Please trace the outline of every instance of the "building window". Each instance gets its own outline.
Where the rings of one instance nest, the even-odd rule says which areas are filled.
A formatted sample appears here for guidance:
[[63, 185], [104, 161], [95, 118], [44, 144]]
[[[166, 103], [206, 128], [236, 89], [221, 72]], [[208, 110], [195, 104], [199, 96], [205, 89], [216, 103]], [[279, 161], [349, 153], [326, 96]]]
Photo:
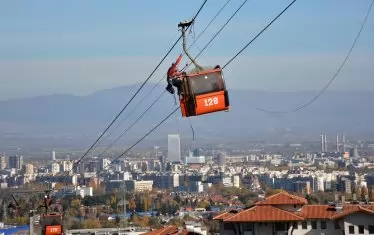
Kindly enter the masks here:
[[298, 222], [295, 222], [293, 225], [294, 229], [298, 229]]
[[302, 229], [307, 229], [307, 221], [303, 221], [302, 224]]
[[327, 223], [326, 225], [326, 221], [321, 221], [321, 229], [326, 229]]
[[233, 225], [230, 223], [224, 223], [224, 230], [233, 230]]
[[364, 225], [359, 225], [358, 228], [359, 234], [364, 234]]
[[354, 234], [354, 229], [355, 231], [354, 227], [355, 226], [349, 226], [349, 234]]
[[286, 223], [278, 222], [279, 223], [275, 223], [275, 230], [278, 231], [287, 231], [287, 227], [288, 227]]
[[311, 221], [312, 229], [317, 229], [317, 221]]
[[341, 229], [339, 221], [340, 220], [336, 220], [334, 221], [335, 225], [335, 229]]
[[374, 234], [374, 225], [370, 225], [368, 226], [369, 234]]

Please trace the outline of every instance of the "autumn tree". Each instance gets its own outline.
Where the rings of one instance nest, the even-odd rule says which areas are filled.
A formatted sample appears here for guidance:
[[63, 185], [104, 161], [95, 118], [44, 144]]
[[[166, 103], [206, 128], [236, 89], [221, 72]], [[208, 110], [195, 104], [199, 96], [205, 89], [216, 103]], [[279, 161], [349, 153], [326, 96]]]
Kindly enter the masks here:
[[369, 196], [370, 200], [370, 201], [374, 201], [374, 186], [372, 186], [370, 192]]
[[364, 200], [366, 195], [368, 195], [368, 191], [367, 187], [363, 186], [361, 188], [361, 199]]
[[105, 220], [101, 221], [101, 227], [104, 228], [111, 228], [116, 227], [116, 225], [115, 221], [114, 221]]
[[159, 218], [157, 217], [151, 217], [149, 221], [149, 226], [152, 228], [159, 228], [161, 226], [160, 223]]
[[148, 216], [144, 216], [140, 219], [140, 223], [139, 221], [141, 227], [147, 227], [149, 224], [150, 218]]
[[247, 200], [246, 204], [245, 202], [245, 207], [250, 207], [254, 205], [254, 201], [249, 199], [250, 200]]
[[266, 197], [268, 197], [284, 191], [283, 189], [267, 189], [266, 192]]
[[134, 210], [136, 209], [136, 203], [134, 199], [131, 199], [129, 202], [129, 209], [133, 211]]
[[115, 209], [117, 204], [117, 199], [116, 195], [112, 195], [110, 198], [110, 204], [112, 209]]
[[356, 187], [354, 192], [356, 195], [356, 200], [359, 200], [361, 197], [361, 189], [358, 187]]
[[137, 214], [134, 214], [132, 217], [131, 221], [135, 224], [139, 224], [140, 220]]
[[199, 208], [205, 208], [209, 206], [209, 203], [206, 201], [200, 201], [197, 206]]
[[101, 228], [101, 224], [99, 220], [95, 219], [87, 219], [82, 222], [82, 227], [85, 229], [100, 228]]

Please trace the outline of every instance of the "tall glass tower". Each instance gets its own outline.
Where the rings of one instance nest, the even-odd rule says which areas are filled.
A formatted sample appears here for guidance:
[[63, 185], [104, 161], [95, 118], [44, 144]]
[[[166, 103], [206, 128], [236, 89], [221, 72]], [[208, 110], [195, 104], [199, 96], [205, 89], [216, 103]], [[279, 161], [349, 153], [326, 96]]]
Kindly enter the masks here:
[[180, 138], [179, 134], [169, 134], [168, 137], [168, 161], [171, 162], [180, 162], [181, 160], [180, 140]]

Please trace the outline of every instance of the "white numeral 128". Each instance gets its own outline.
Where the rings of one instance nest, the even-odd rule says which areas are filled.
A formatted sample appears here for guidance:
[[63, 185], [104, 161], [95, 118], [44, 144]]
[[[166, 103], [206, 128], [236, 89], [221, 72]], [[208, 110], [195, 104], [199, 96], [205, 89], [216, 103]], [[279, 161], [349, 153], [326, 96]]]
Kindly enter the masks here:
[[217, 97], [213, 97], [213, 98], [204, 99], [204, 102], [205, 106], [210, 106], [218, 104], [218, 99]]

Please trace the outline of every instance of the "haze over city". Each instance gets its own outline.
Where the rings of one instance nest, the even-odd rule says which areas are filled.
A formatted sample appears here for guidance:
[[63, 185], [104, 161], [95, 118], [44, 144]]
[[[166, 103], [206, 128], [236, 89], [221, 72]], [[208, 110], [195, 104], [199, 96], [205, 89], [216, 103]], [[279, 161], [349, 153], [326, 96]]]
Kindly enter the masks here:
[[374, 17], [371, 13], [374, 0], [261, 1], [257, 0], [141, 1], [40, 1], [34, 2], [0, 2], [0, 234], [60, 235], [65, 234], [160, 234], [228, 235], [245, 234], [309, 235], [326, 234], [374, 234], [374, 132], [373, 127], [374, 75]]

